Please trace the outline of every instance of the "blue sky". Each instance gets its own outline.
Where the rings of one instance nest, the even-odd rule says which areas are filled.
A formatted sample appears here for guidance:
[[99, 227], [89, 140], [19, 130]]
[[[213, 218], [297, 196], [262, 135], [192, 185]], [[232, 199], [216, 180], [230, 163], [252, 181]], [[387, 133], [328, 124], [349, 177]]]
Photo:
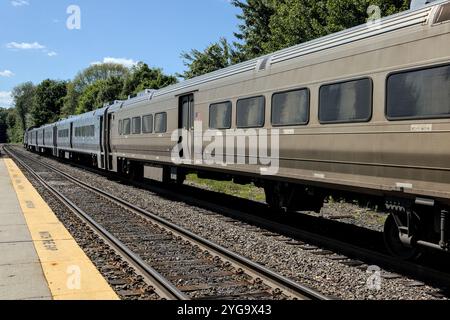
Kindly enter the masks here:
[[[231, 40], [239, 22], [235, 16], [240, 12], [225, 0], [70, 0], [0, 0], [0, 107], [11, 105], [9, 94], [15, 85], [27, 81], [37, 83], [48, 78], [65, 80], [73, 78], [77, 72], [96, 62], [117, 61], [129, 65], [134, 62], [143, 61], [153, 67], [161, 67], [167, 73], [181, 72], [184, 68], [180, 54], [193, 48], [202, 49], [224, 36]], [[81, 30], [71, 30], [67, 28], [66, 23], [70, 15], [66, 9], [71, 5], [79, 6], [81, 13]]]

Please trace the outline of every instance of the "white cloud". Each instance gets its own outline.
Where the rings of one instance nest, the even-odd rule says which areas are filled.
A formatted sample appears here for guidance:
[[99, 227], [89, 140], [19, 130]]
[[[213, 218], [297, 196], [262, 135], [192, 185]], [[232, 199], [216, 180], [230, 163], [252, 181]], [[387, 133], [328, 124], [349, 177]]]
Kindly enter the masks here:
[[6, 45], [6, 47], [9, 49], [28, 50], [32, 50], [45, 49], [45, 46], [38, 43], [39, 42], [29, 43], [24, 43], [26, 42], [19, 43], [15, 42], [11, 42]]
[[12, 104], [13, 100], [11, 94], [11, 92], [4, 91], [0, 91], [0, 107], [10, 107]]
[[27, 6], [29, 5], [29, 1], [25, 0], [12, 0], [11, 3], [14, 7]]
[[47, 54], [49, 57], [53, 57], [59, 55], [54, 51], [50, 51], [52, 52], [48, 52]]
[[12, 71], [8, 70], [3, 70], [5, 71], [0, 71], [0, 77], [13, 77], [15, 75]]
[[130, 68], [138, 64], [139, 63], [131, 59], [121, 58], [105, 57], [102, 62], [99, 62], [99, 61], [91, 63], [91, 65], [94, 65], [106, 63], [111, 63], [124, 65], [125, 67]]

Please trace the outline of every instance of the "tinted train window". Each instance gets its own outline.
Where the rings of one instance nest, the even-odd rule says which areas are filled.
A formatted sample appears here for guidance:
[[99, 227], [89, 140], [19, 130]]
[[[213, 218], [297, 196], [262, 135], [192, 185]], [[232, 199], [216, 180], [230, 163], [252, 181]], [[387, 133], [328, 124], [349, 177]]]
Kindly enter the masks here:
[[134, 117], [132, 121], [132, 133], [135, 134], [141, 134], [141, 118], [139, 117]]
[[303, 125], [309, 122], [309, 89], [301, 89], [303, 90], [298, 90], [274, 94], [272, 98], [272, 125], [276, 126]]
[[232, 106], [232, 102], [226, 102], [222, 103], [213, 104], [210, 106], [209, 117], [209, 127], [212, 129], [227, 129], [231, 128]]
[[142, 118], [142, 129], [143, 133], [152, 133], [153, 131], [153, 115], [147, 115]]
[[165, 133], [167, 130], [167, 114], [165, 113], [159, 113], [155, 115], [155, 133]]
[[118, 134], [121, 135], [122, 135], [122, 120], [119, 120], [118, 127]]
[[429, 118], [450, 117], [450, 66], [443, 66], [427, 69], [400, 73], [389, 76], [387, 83], [387, 117], [392, 120], [412, 119], [421, 118]]
[[261, 127], [264, 126], [265, 118], [265, 98], [262, 96], [258, 97], [239, 100], [237, 103], [237, 127], [240, 128]]
[[364, 122], [370, 120], [372, 115], [372, 80], [367, 78], [358, 80], [345, 82], [322, 86], [320, 89], [319, 117], [320, 123], [333, 123], [356, 122]]
[[123, 122], [123, 134], [125, 135], [129, 135], [131, 131], [131, 122], [130, 124], [131, 120], [129, 119], [124, 119]]

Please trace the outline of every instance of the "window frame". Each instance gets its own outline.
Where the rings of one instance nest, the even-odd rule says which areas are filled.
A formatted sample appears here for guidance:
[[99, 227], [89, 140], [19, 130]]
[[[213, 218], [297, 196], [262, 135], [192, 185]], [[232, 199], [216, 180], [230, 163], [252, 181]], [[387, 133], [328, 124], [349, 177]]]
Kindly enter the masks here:
[[[131, 117], [131, 135], [138, 135], [142, 134], [142, 118], [141, 116]], [[140, 129], [138, 133], [134, 131], [135, 127], [135, 123], [134, 121], [135, 119], [139, 119], [140, 126], [139, 130]]]
[[[239, 129], [246, 129], [257, 128], [261, 128], [265, 127], [266, 121], [266, 99], [265, 95], [260, 95], [256, 96], [252, 96], [247, 98], [241, 98], [236, 101], [236, 128]], [[253, 99], [260, 98], [262, 97], [264, 101], [263, 116], [263, 120], [261, 125], [259, 126], [239, 126], [238, 123], [238, 105], [240, 101]]]
[[[141, 124], [141, 128], [142, 134], [153, 134], [154, 132], [154, 115], [152, 114], [148, 114], [143, 116], [142, 117]], [[144, 132], [143, 128], [144, 118], [148, 118], [146, 117], [151, 117], [151, 131], [148, 132]]]
[[387, 74], [385, 81], [385, 105], [384, 109], [385, 113], [385, 117], [388, 121], [395, 122], [399, 121], [424, 120], [449, 119], [450, 119], [450, 114], [446, 115], [425, 116], [403, 117], [390, 117], [388, 113], [388, 87], [389, 79], [391, 76], [408, 73], [440, 68], [443, 67], [450, 67], [450, 63], [443, 63], [439, 64], [431, 65], [408, 69], [404, 69], [400, 71], [394, 71]]
[[[167, 133], [167, 123], [168, 121], [167, 112], [158, 112], [160, 113], [155, 113], [154, 117], [154, 121], [153, 130], [155, 134], [162, 134]], [[161, 114], [165, 114], [165, 131], [160, 132], [156, 131], [156, 127], [155, 125], [156, 121], [156, 117], [159, 115], [163, 115]]]
[[[233, 120], [233, 105], [232, 101], [228, 100], [226, 101], [224, 101], [215, 103], [211, 103], [209, 106], [209, 115], [208, 113], [209, 118], [209, 122], [208, 127], [209, 125], [209, 129], [216, 130], [226, 130], [231, 129]], [[211, 125], [211, 108], [212, 106], [217, 105], [225, 104], [225, 103], [229, 104], [231, 108], [230, 121], [230, 125], [229, 127], [219, 128], [212, 128]]]
[[[124, 118], [123, 121], [123, 129], [122, 131], [124, 136], [128, 136], [131, 135], [131, 118]], [[127, 135], [127, 133], [125, 133], [125, 121], [129, 121], [129, 125], [130, 131]]]
[[[360, 77], [337, 82], [331, 82], [323, 84], [319, 87], [318, 98], [318, 121], [321, 125], [336, 124], [348, 124], [363, 123], [367, 123], [371, 122], [373, 118], [374, 100], [374, 83], [372, 77], [367, 76], [365, 77]], [[348, 120], [330, 121], [323, 121], [320, 119], [321, 101], [321, 91], [323, 87], [334, 85], [343, 84], [351, 82], [361, 81], [362, 80], [369, 80], [371, 85], [370, 92], [371, 96], [370, 103], [370, 111], [369, 115], [367, 119]]]
[[[302, 87], [300, 88], [287, 90], [273, 93], [271, 99], [271, 123], [272, 127], [288, 127], [301, 126], [305, 126], [309, 125], [311, 118], [311, 92], [310, 88], [306, 87]], [[297, 124], [274, 124], [273, 121], [274, 99], [275, 95], [291, 93], [292, 92], [296, 92], [299, 91], [306, 91], [307, 93], [307, 101], [308, 105], [307, 120], [305, 123]]]

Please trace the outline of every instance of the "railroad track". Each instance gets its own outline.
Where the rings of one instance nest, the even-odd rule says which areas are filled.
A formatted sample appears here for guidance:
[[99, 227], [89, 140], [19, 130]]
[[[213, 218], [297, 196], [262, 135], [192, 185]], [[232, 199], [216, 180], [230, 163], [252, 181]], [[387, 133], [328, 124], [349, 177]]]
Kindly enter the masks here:
[[[154, 184], [150, 185], [128, 181], [132, 184], [146, 189], [173, 200], [181, 201], [194, 206], [217, 212], [223, 215], [261, 228], [278, 234], [300, 240], [297, 245], [303, 245], [302, 241], [320, 248], [338, 253], [343, 256], [342, 263], [351, 265], [357, 267], [367, 265], [376, 265], [392, 272], [398, 273], [404, 276], [409, 276], [415, 279], [426, 282], [444, 289], [450, 288], [450, 274], [441, 270], [437, 270], [429, 265], [424, 265], [413, 262], [405, 261], [394, 258], [376, 248], [368, 248], [352, 243], [314, 232], [291, 225], [292, 223], [287, 219], [279, 218], [279, 215], [273, 215], [267, 214], [259, 203], [253, 203], [254, 206], [259, 206], [256, 211], [265, 213], [256, 215], [244, 210], [241, 205], [240, 209], [235, 209], [230, 206], [228, 200], [228, 205], [224, 205], [201, 199], [194, 194], [199, 192], [189, 191], [198, 188], [183, 186], [179, 189], [171, 190]], [[100, 173], [98, 170], [76, 164], [70, 163], [70, 164], [95, 173]], [[206, 194], [215, 194], [212, 192], [201, 190]], [[210, 196], [203, 196], [202, 198], [210, 199]], [[112, 179], [118, 176], [110, 175]], [[238, 203], [241, 200], [235, 199]], [[322, 251], [317, 254], [323, 254]]]
[[154, 287], [156, 292], [161, 298], [174, 300], [205, 299], [274, 299], [325, 300], [329, 298], [315, 291], [195, 234], [164, 219], [151, 212], [142, 209], [130, 203], [92, 186], [50, 165], [23, 154], [19, 154], [6, 147], [5, 152], [20, 165], [24, 168], [56, 198], [64, 204], [83, 221], [88, 225], [107, 243], [149, 283]]

